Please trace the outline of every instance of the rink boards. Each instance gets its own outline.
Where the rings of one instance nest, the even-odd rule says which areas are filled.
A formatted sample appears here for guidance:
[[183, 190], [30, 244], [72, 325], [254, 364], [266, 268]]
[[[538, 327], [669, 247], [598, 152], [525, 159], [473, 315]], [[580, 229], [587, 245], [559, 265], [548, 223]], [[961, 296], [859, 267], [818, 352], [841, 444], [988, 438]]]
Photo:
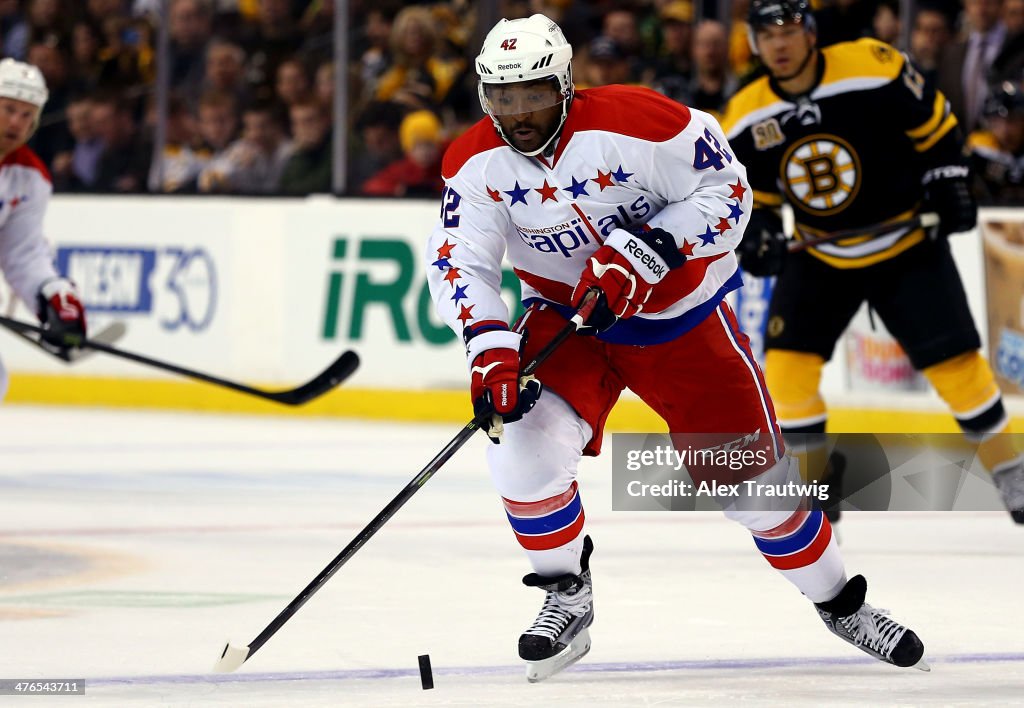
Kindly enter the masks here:
[[[364, 364], [346, 386], [300, 411], [307, 414], [416, 420], [461, 420], [469, 413], [463, 390], [466, 374], [461, 342], [434, 315], [422, 268], [424, 244], [438, 214], [435, 202], [408, 200], [338, 200], [326, 197], [291, 200], [196, 198], [109, 198], [56, 196], [46, 219], [46, 235], [55, 244], [57, 268], [80, 284], [94, 329], [117, 320], [129, 328], [122, 347], [217, 375], [273, 386], [292, 386], [313, 376], [347, 348], [360, 353]], [[11, 378], [9, 401], [155, 407], [252, 412], [281, 411], [279, 407], [215, 388], [189, 383], [101, 354], [69, 367], [6, 335], [0, 338], [0, 351]], [[835, 429], [955, 429], [933, 394], [912, 391], [920, 382], [887, 380], [899, 366], [888, 367], [877, 381], [851, 380], [850, 346], [838, 346], [836, 359], [826, 368], [822, 389], [833, 403]], [[977, 234], [965, 234], [952, 241], [971, 306], [985, 341], [986, 313], [983, 258]], [[612, 422], [614, 428], [658, 429], [658, 420], [636, 400], [624, 400]], [[509, 269], [502, 291], [513, 312], [518, 305], [519, 284]], [[750, 298], [739, 304], [740, 318], [752, 329], [760, 304]], [[10, 313], [10, 292], [3, 291], [0, 311]], [[876, 336], [861, 324], [856, 336]], [[21, 306], [16, 316], [32, 319]], [[989, 214], [1006, 219], [1006, 210]]]

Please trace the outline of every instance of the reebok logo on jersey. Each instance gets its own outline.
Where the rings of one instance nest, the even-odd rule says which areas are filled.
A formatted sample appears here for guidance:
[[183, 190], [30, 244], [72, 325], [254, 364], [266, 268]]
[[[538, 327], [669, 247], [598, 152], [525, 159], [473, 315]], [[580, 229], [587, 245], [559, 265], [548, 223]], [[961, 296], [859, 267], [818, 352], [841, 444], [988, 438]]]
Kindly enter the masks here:
[[667, 266], [661, 258], [655, 254], [647, 251], [645, 245], [631, 238], [624, 245], [626, 252], [634, 258], [634, 265], [643, 265], [653, 277], [653, 280], [645, 278], [649, 282], [653, 282], [660, 281], [668, 271]]

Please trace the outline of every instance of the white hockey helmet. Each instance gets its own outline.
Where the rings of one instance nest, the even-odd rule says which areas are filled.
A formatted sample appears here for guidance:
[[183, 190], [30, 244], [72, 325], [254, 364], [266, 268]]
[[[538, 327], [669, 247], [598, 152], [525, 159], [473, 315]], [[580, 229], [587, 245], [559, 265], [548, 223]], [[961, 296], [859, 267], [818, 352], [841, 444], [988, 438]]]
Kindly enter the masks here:
[[[557, 24], [542, 14], [535, 14], [528, 18], [511, 20], [501, 19], [485, 37], [481, 51], [475, 62], [476, 70], [479, 77], [478, 94], [482, 109], [490, 116], [499, 135], [516, 150], [501, 128], [497, 116], [513, 113], [530, 112], [562, 103], [562, 117], [557, 127], [540, 148], [523, 154], [529, 156], [540, 154], [551, 144], [566, 119], [574, 91], [571, 68], [572, 48]], [[548, 79], [557, 82], [557, 97], [554, 102], [522, 104], [504, 108], [492, 101], [493, 94], [501, 85]]]
[[49, 98], [45, 80], [41, 72], [36, 66], [9, 58], [4, 58], [0, 63], [0, 96], [26, 102], [36, 106], [41, 109]]

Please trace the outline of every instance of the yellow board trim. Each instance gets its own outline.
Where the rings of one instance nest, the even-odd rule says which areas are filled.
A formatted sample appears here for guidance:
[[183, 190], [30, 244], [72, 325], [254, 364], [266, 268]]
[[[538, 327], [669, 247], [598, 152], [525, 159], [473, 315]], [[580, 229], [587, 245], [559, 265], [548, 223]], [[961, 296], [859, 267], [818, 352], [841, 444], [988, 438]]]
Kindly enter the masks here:
[[[6, 402], [10, 403], [141, 408], [227, 413], [262, 414], [331, 417], [414, 422], [442, 422], [465, 423], [472, 417], [467, 391], [408, 391], [341, 387], [306, 405], [297, 407], [283, 406], [216, 387], [191, 382], [139, 379], [13, 374]], [[949, 413], [922, 411], [899, 411], [865, 408], [829, 407], [829, 432], [874, 432], [929, 433], [960, 432], [954, 419]], [[609, 431], [655, 432], [665, 430], [664, 422], [642, 402], [627, 399], [619, 402], [606, 424]], [[1024, 417], [1015, 417], [1015, 429], [1024, 429]]]

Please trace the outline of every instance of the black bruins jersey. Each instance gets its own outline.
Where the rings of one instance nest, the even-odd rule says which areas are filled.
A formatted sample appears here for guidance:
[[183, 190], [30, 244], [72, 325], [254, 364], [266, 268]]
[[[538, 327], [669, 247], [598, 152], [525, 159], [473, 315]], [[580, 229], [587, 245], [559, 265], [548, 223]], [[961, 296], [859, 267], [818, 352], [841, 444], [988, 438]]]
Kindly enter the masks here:
[[[829, 232], [912, 218], [923, 196], [922, 178], [926, 170], [936, 166], [962, 163], [957, 123], [944, 96], [928, 84], [908, 60], [894, 48], [869, 38], [821, 49], [816, 86], [801, 97], [787, 96], [770, 77], [761, 77], [737, 93], [729, 103], [722, 124], [733, 149], [748, 169], [748, 179], [755, 191], [755, 206], [779, 207], [784, 199], [793, 206], [799, 240], [814, 238]], [[903, 228], [874, 238], [856, 237], [808, 250], [811, 254], [837, 268], [856, 268], [886, 260], [924, 240], [924, 230]]]

